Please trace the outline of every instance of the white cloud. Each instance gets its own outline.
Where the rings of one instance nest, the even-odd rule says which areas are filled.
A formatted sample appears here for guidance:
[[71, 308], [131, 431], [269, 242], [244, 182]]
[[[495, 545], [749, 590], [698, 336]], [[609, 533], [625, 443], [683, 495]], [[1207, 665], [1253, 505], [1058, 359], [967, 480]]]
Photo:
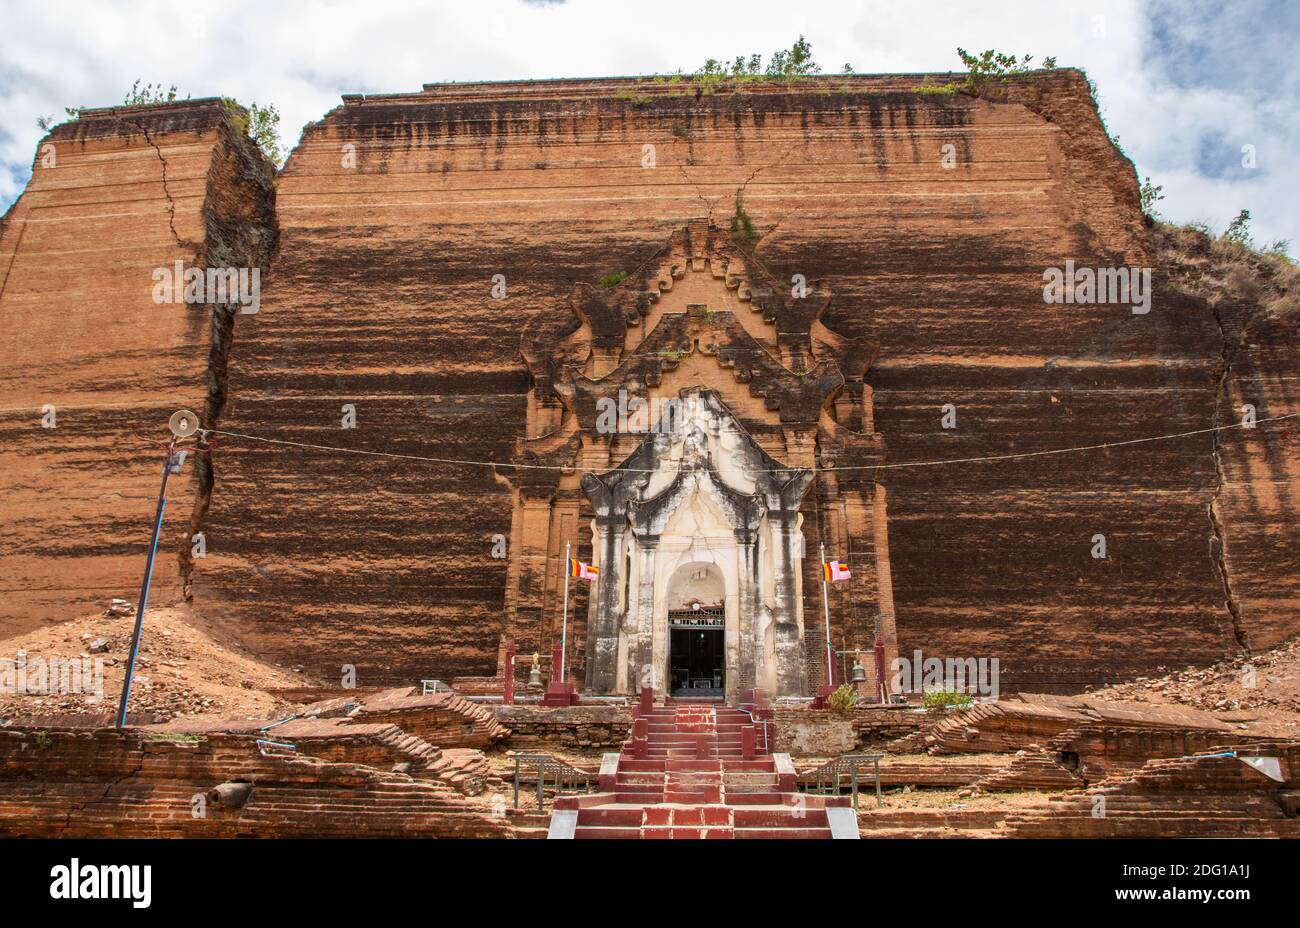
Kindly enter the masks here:
[[[1294, 100], [1270, 100], [1256, 91], [1209, 82], [1190, 88], [1172, 85], [1151, 57], [1168, 49], [1153, 42], [1148, 15], [1135, 0], [1066, 5], [1025, 2], [887, 2], [659, 0], [652, 4], [578, 0], [555, 4], [502, 0], [450, 2], [427, 9], [395, 0], [306, 4], [192, 0], [183, 10], [159, 0], [73, 4], [9, 0], [0, 17], [0, 209], [18, 196], [40, 135], [34, 120], [72, 105], [117, 104], [134, 80], [175, 85], [194, 96], [225, 95], [279, 106], [285, 142], [292, 147], [302, 126], [323, 116], [345, 92], [403, 92], [433, 81], [589, 76], [692, 70], [708, 57], [772, 52], [806, 33], [823, 68], [836, 71], [847, 61], [863, 72], [957, 70], [956, 46], [1056, 56], [1060, 64], [1084, 67], [1098, 84], [1107, 121], [1139, 168], [1165, 187], [1164, 213], [1176, 220], [1204, 219], [1220, 229], [1242, 206], [1253, 210], [1257, 239], [1300, 238], [1299, 169], [1286, 157], [1296, 139]], [[1261, 167], [1251, 175], [1208, 177], [1198, 170], [1197, 155], [1206, 132], [1258, 145]], [[1179, 20], [1180, 42], [1220, 28], [1203, 8]], [[1276, 61], [1278, 72], [1292, 67], [1289, 60]]]

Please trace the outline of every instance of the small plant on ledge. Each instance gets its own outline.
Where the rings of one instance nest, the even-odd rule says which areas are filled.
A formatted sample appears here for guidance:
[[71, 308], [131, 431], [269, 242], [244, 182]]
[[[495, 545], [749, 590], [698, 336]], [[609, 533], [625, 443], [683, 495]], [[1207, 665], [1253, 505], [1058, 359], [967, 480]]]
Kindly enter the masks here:
[[609, 290], [615, 287], [628, 277], [628, 273], [624, 271], [617, 271], [604, 276], [598, 282], [603, 289]]
[[[949, 82], [939, 85], [919, 85], [913, 88], [915, 92], [928, 95], [947, 95], [961, 93], [977, 96], [988, 81], [996, 79], [1004, 83], [1012, 76], [1028, 73], [1033, 56], [1028, 55], [1018, 58], [1014, 55], [1005, 54], [989, 48], [978, 55], [970, 54], [964, 49], [958, 47], [957, 52], [968, 72], [963, 82]], [[1052, 70], [1056, 68], [1056, 57], [1050, 56], [1043, 60], [1043, 69]]]
[[745, 210], [742, 197], [742, 191], [738, 188], [735, 198], [735, 209], [731, 223], [730, 230], [734, 243], [743, 250], [752, 251], [761, 237], [752, 220]]
[[639, 94], [632, 90], [622, 90], [615, 93], [615, 98], [629, 102], [635, 108], [643, 108], [649, 105], [652, 101], [652, 97], [644, 94]]
[[858, 698], [856, 690], [851, 684], [846, 683], [840, 685], [827, 699], [826, 705], [829, 710], [837, 714], [850, 714], [857, 704]]
[[954, 690], [941, 689], [924, 692], [922, 705], [927, 709], [966, 708], [973, 705], [974, 701], [971, 695]]

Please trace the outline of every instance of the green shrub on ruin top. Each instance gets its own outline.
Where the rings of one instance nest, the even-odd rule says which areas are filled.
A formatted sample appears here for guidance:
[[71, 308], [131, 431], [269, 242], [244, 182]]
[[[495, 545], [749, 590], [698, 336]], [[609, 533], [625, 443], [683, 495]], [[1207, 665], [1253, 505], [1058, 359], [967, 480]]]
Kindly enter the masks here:
[[[978, 55], [974, 55], [959, 47], [957, 51], [968, 72], [966, 80], [967, 87], [975, 91], [985, 83], [995, 79], [1005, 83], [1012, 76], [1023, 74], [1031, 70], [1029, 66], [1034, 57], [1029, 55], [1018, 58], [1013, 54], [1004, 54], [992, 49], [985, 50]], [[1055, 67], [1055, 58], [1049, 58], [1052, 67]]]
[[706, 93], [729, 85], [760, 81], [790, 82], [821, 74], [821, 68], [813, 58], [811, 45], [804, 36], [800, 35], [790, 48], [775, 51], [765, 64], [762, 55], [737, 56], [728, 63], [722, 59], [709, 58], [692, 76], [693, 82]]
[[258, 147], [267, 159], [273, 163], [278, 170], [283, 166], [285, 155], [281, 147], [278, 132], [278, 126], [281, 118], [277, 108], [272, 104], [262, 108], [255, 101], [245, 107], [233, 98], [223, 97], [222, 100], [237, 131], [248, 136]]
[[[142, 83], [140, 79], [135, 79], [131, 88], [124, 96], [122, 106], [150, 106], [167, 104], [179, 99], [177, 86], [173, 84], [164, 89], [162, 84]], [[93, 107], [79, 106], [81, 107], [65, 107], [65, 112], [71, 120], [79, 119], [83, 113]], [[51, 120], [46, 117], [37, 122], [44, 129], [49, 129]], [[184, 99], [190, 99], [189, 93]]]
[[[916, 92], [929, 95], [946, 95], [960, 92], [977, 96], [987, 83], [994, 80], [1005, 82], [1014, 76], [1027, 73], [1033, 69], [1029, 66], [1034, 56], [1026, 55], [1021, 57], [988, 49], [975, 56], [959, 46], [957, 53], [967, 69], [965, 80], [958, 82], [949, 82], [939, 85], [919, 85], [912, 89]], [[1050, 55], [1043, 60], [1042, 69], [1052, 70], [1057, 67], [1056, 57]]]
[[604, 276], [598, 282], [601, 287], [608, 290], [614, 288], [628, 277], [627, 271], [617, 271]]
[[[131, 90], [124, 96], [123, 105], [136, 106], [158, 105], [173, 102], [178, 99], [177, 86], [173, 84], [164, 92], [162, 85], [145, 84], [141, 87], [141, 82], [138, 78], [133, 84]], [[185, 99], [189, 99], [188, 93]]]
[[[223, 96], [222, 101], [237, 131], [250, 137], [266, 157], [278, 169], [283, 166], [285, 155], [278, 136], [280, 115], [275, 105], [259, 106], [255, 101], [246, 107], [233, 98]], [[174, 83], [165, 89], [162, 84], [142, 83], [140, 79], [136, 79], [124, 97], [122, 105], [140, 107], [162, 105], [180, 100], [177, 87]], [[71, 120], [79, 119], [85, 111], [92, 108], [84, 107], [66, 107], [65, 111]], [[53, 125], [51, 118], [43, 117], [36, 122], [45, 132]], [[188, 93], [183, 99], [192, 99]]]
[[1149, 176], [1141, 183], [1139, 191], [1141, 208], [1144, 214], [1154, 220], [1159, 219], [1159, 213], [1155, 206], [1158, 201], [1163, 199], [1162, 186], [1153, 184]]
[[926, 709], [941, 708], [966, 708], [974, 704], [974, 699], [968, 694], [953, 690], [941, 689], [926, 691], [923, 696], [923, 705]]
[[1251, 213], [1243, 208], [1229, 224], [1222, 235], [1223, 241], [1249, 249], [1254, 249], [1254, 241], [1250, 231]]
[[839, 686], [827, 699], [827, 706], [829, 710], [838, 714], [848, 714], [854, 709], [858, 701], [858, 696], [856, 690], [852, 685], [846, 683]]

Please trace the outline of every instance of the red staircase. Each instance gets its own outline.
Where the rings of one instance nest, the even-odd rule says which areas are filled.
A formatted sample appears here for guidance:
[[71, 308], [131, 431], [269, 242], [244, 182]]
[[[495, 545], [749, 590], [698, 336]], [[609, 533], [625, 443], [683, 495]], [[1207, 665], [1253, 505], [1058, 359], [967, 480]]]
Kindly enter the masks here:
[[642, 839], [691, 838], [833, 838], [832, 818], [840, 837], [857, 837], [856, 820], [847, 797], [810, 796], [797, 792], [795, 773], [787, 755], [771, 754], [771, 722], [717, 701], [668, 700], [664, 706], [653, 707], [647, 697], [634, 712], [633, 731], [618, 755], [607, 755], [600, 774], [600, 793], [557, 798], [550, 831], [553, 837]]

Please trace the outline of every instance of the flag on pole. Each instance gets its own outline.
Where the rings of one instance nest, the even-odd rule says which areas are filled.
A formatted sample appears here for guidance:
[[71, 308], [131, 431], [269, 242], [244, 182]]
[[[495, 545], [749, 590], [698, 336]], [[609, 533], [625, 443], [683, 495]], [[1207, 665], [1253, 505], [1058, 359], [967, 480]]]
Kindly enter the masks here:
[[823, 563], [824, 577], [827, 582], [834, 582], [851, 579], [851, 573], [847, 566], [841, 561], [837, 560], [832, 560]]
[[596, 567], [584, 563], [579, 560], [571, 558], [569, 562], [570, 566], [570, 577], [589, 581], [593, 581], [597, 579], [599, 571]]

